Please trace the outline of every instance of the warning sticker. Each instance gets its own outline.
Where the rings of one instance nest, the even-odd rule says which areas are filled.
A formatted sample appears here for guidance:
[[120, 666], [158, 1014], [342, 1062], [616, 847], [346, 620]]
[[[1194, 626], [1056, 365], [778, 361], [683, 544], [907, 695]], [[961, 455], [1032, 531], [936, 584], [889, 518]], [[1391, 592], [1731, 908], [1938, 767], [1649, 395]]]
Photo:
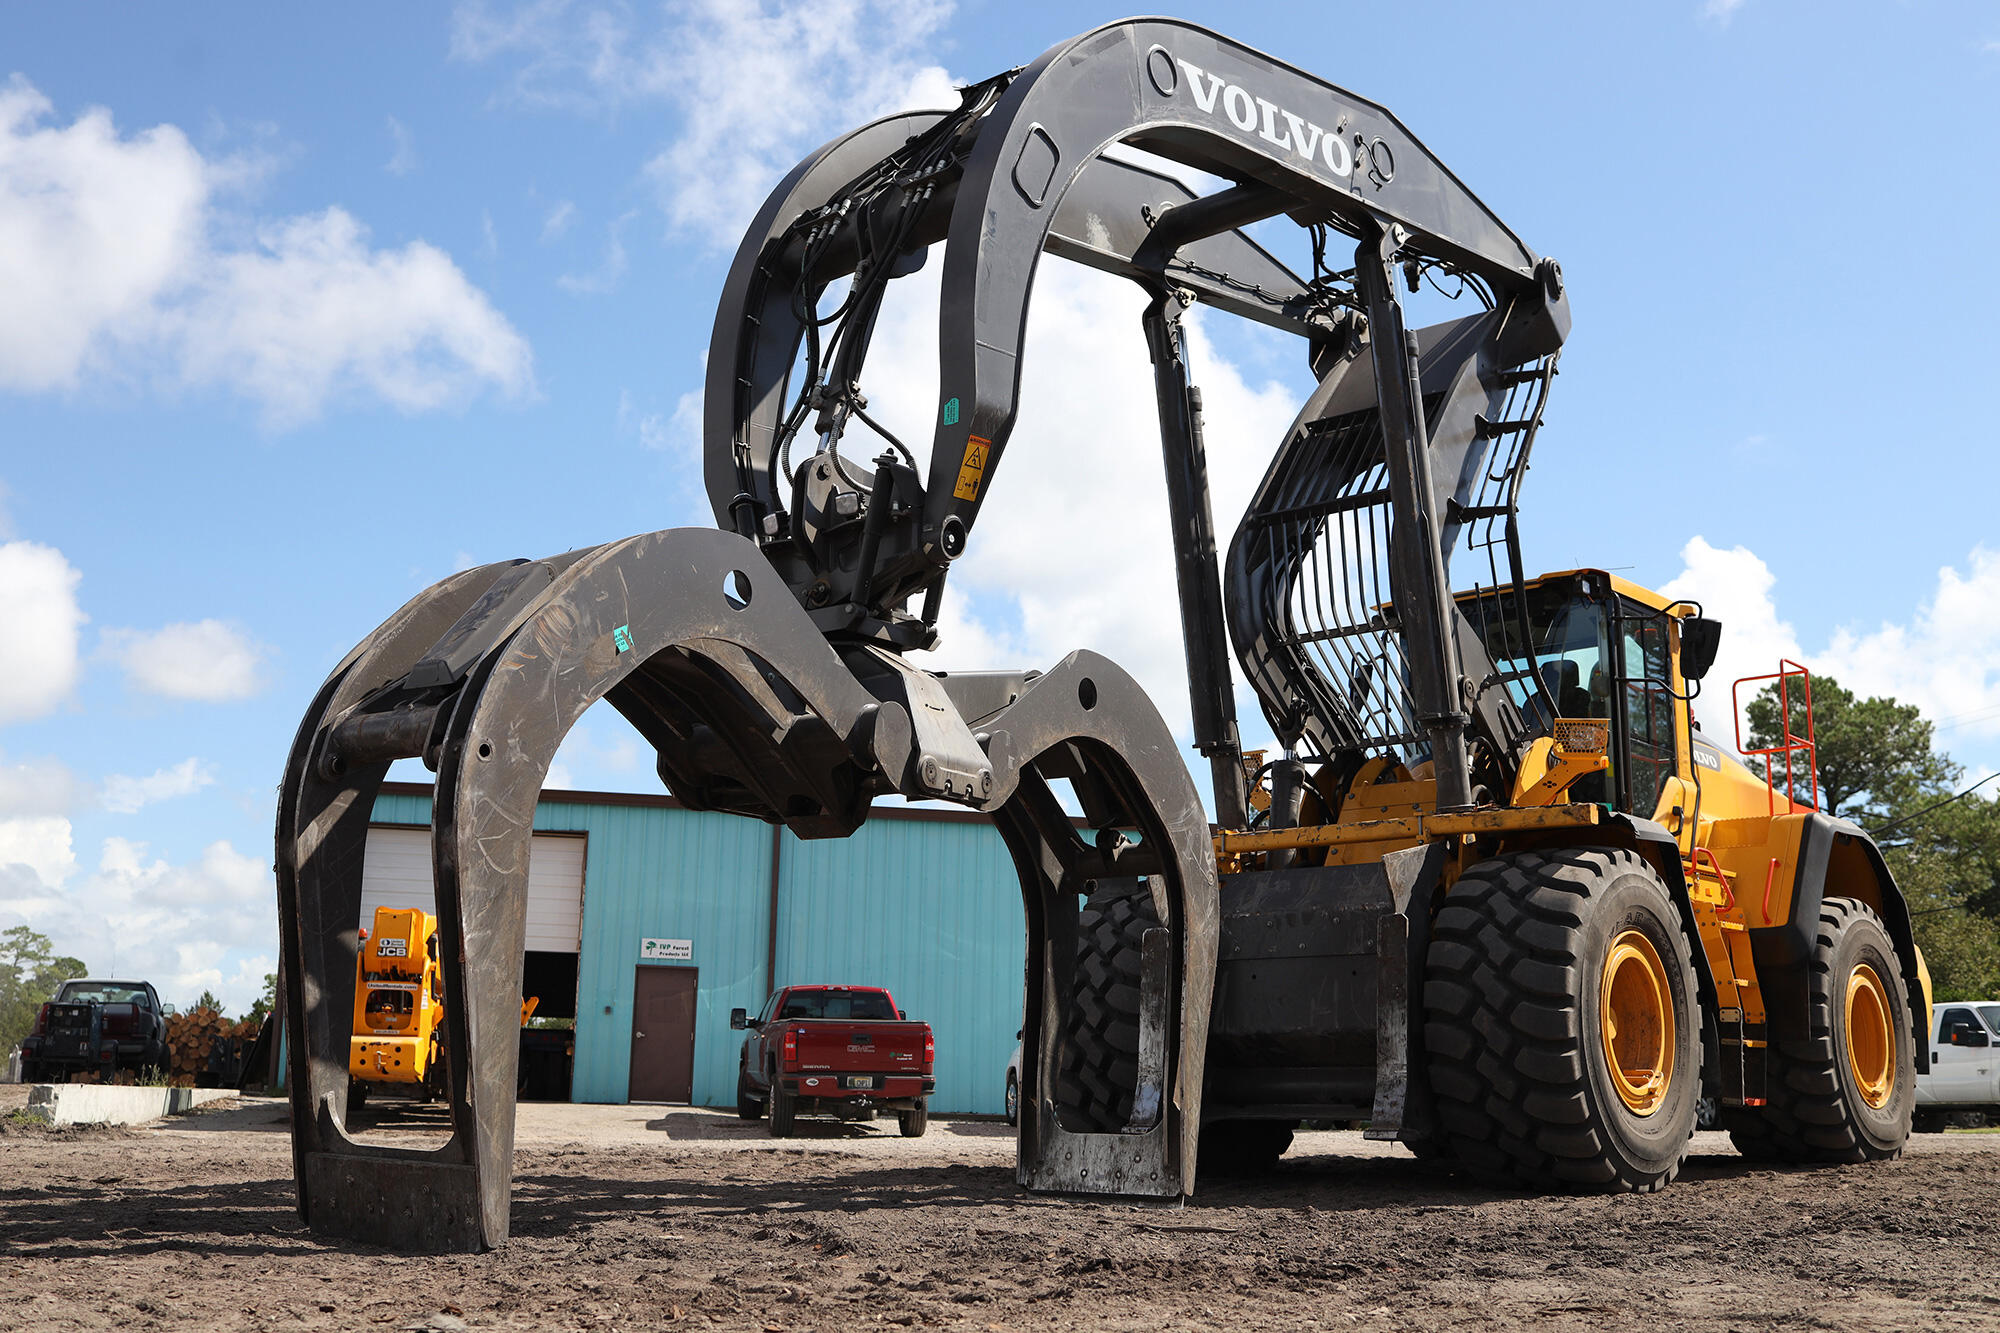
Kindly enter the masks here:
[[977, 499], [990, 450], [990, 440], [976, 436], [970, 436], [953, 492], [955, 498], [971, 501]]

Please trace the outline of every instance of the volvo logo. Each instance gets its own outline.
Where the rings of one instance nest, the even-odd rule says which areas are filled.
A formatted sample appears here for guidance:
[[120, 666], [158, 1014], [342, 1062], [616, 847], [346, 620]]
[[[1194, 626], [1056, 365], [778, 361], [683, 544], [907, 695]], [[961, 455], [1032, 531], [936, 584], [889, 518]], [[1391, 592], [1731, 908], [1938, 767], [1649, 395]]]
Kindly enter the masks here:
[[1206, 115], [1225, 117], [1238, 130], [1258, 137], [1269, 145], [1345, 181], [1352, 181], [1358, 168], [1378, 190], [1394, 179], [1396, 166], [1393, 148], [1379, 136], [1345, 135], [1345, 114], [1329, 129], [1194, 64], [1154, 46], [1145, 63], [1152, 82], [1162, 95], [1175, 96], [1183, 75], [1196, 108]]

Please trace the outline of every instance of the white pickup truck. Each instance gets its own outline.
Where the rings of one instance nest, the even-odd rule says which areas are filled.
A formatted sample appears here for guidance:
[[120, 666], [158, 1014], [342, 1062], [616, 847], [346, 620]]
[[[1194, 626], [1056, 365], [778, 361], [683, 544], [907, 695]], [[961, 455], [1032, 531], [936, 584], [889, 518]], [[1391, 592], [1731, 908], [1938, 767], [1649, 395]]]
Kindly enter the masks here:
[[2000, 1002], [1936, 1002], [1929, 1073], [1916, 1076], [1914, 1129], [1918, 1132], [1939, 1132], [1963, 1113], [1983, 1113], [1988, 1122], [2000, 1121]]

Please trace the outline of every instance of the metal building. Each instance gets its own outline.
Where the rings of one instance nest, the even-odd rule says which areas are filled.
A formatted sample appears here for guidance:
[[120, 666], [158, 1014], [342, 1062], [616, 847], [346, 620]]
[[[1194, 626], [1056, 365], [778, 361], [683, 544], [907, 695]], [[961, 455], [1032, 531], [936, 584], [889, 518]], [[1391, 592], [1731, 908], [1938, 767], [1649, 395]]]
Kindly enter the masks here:
[[[576, 1019], [570, 1099], [587, 1102], [657, 1101], [732, 1106], [741, 1036], [727, 1026], [732, 1007], [758, 1010], [772, 987], [803, 981], [886, 985], [909, 1015], [933, 1025], [937, 1049], [934, 1112], [1001, 1112], [1005, 1066], [1020, 1025], [1026, 928], [1017, 877], [1003, 844], [986, 817], [956, 811], [879, 807], [851, 839], [804, 842], [783, 829], [732, 816], [691, 811], [665, 796], [544, 790], [536, 810], [524, 991], [539, 998], [539, 1016]], [[364, 920], [376, 904], [415, 905], [430, 898], [427, 784], [387, 783], [373, 808], [364, 887]]]

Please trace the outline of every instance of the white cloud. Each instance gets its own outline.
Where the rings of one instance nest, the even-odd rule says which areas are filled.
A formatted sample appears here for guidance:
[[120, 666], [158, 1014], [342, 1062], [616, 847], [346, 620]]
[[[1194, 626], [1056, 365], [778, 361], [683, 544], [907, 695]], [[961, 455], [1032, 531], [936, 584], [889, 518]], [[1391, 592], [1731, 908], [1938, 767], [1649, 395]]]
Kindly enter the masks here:
[[622, 238], [622, 230], [636, 214], [628, 212], [616, 219], [607, 227], [605, 244], [600, 262], [596, 269], [584, 274], [565, 274], [558, 277], [556, 284], [571, 295], [601, 295], [615, 290], [627, 269], [628, 261]]
[[419, 165], [412, 134], [395, 116], [388, 116], [387, 125], [393, 145], [392, 156], [384, 167], [385, 171], [394, 176], [406, 176], [414, 172]]
[[171, 698], [219, 703], [249, 697], [264, 687], [262, 665], [271, 650], [251, 638], [243, 629], [215, 619], [170, 624], [152, 632], [124, 629], [106, 630], [103, 645], [125, 671], [133, 688]]
[[1745, 0], [1703, 0], [1700, 10], [1701, 17], [1726, 26], [1745, 2]]
[[[216, 197], [244, 175], [238, 164], [205, 160], [173, 125], [122, 136], [105, 109], [88, 109], [67, 126], [54, 124], [52, 103], [18, 76], [0, 91], [0, 289], [8, 293], [8, 318], [0, 324], [0, 388], [29, 392], [75, 389], [95, 376], [225, 388], [260, 403], [267, 424], [280, 428], [312, 419], [335, 397], [375, 398], [410, 412], [456, 404], [487, 388], [518, 396], [532, 390], [531, 356], [526, 343], [442, 251], [420, 240], [395, 248], [375, 248], [363, 225], [340, 208], [249, 225], [223, 214]], [[251, 244], [231, 248], [213, 239], [223, 231], [253, 235]]]
[[1716, 664], [1703, 688], [1715, 703], [1697, 710], [1728, 740], [1728, 696], [1734, 679], [1776, 671], [1781, 656], [1800, 661], [1811, 671], [1830, 675], [1861, 697], [1888, 696], [1918, 707], [1939, 727], [1939, 742], [1949, 749], [1980, 745], [1991, 755], [2000, 744], [2000, 553], [1979, 545], [1970, 552], [1965, 571], [1948, 566], [1939, 570], [1934, 591], [1904, 622], [1884, 621], [1874, 627], [1842, 626], [1821, 649], [1808, 649], [1777, 609], [1776, 579], [1762, 559], [1743, 546], [1722, 551], [1697, 536], [1683, 550], [1684, 571], [1659, 590], [1669, 597], [1694, 597], [1725, 626]]
[[559, 238], [566, 232], [576, 216], [576, 208], [572, 202], [565, 200], [557, 204], [545, 217], [540, 238], [544, 244]]
[[76, 781], [67, 766], [52, 758], [12, 763], [0, 762], [0, 820], [29, 816], [67, 815], [78, 801], [79, 791]]
[[197, 758], [191, 757], [178, 764], [158, 770], [144, 778], [113, 774], [103, 780], [100, 800], [105, 809], [116, 814], [133, 814], [146, 805], [191, 794], [213, 784], [216, 780], [212, 767]]
[[936, 0], [783, 0], [749, 5], [733, 0], [679, 0], [664, 7], [664, 23], [638, 31], [623, 8], [540, 0], [516, 5], [463, 3], [455, 13], [453, 55], [465, 60], [513, 59], [512, 93], [529, 103], [585, 111], [612, 109], [634, 102], [664, 102], [681, 117], [677, 135], [645, 166], [670, 224], [732, 247], [743, 225], [784, 171], [828, 136], [905, 107], [955, 107], [958, 99], [944, 70], [927, 59], [954, 7]]
[[[87, 620], [74, 595], [81, 576], [55, 548], [27, 541], [13, 541], [0, 546], [0, 637], [0, 725], [41, 716], [55, 709], [73, 690], [78, 676], [78, 643], [80, 626]], [[10, 321], [0, 320], [0, 330]]]
[[31, 815], [0, 820], [0, 871], [28, 871], [40, 884], [59, 885], [75, 870], [75, 858], [71, 846], [71, 822], [62, 815]]
[[68, 857], [68, 821], [57, 838], [51, 830], [37, 848], [43, 863], [8, 862], [5, 843], [0, 843], [0, 919], [17, 919], [50, 937], [57, 951], [79, 957], [92, 972], [150, 979], [170, 1002], [187, 1003], [204, 990], [214, 990], [232, 1011], [242, 1012], [258, 997], [275, 941], [276, 908], [271, 873], [258, 858], [241, 855], [226, 841], [211, 843], [193, 863], [177, 865], [150, 856], [145, 845], [117, 837], [104, 840], [96, 870], [75, 883], [74, 857]]

